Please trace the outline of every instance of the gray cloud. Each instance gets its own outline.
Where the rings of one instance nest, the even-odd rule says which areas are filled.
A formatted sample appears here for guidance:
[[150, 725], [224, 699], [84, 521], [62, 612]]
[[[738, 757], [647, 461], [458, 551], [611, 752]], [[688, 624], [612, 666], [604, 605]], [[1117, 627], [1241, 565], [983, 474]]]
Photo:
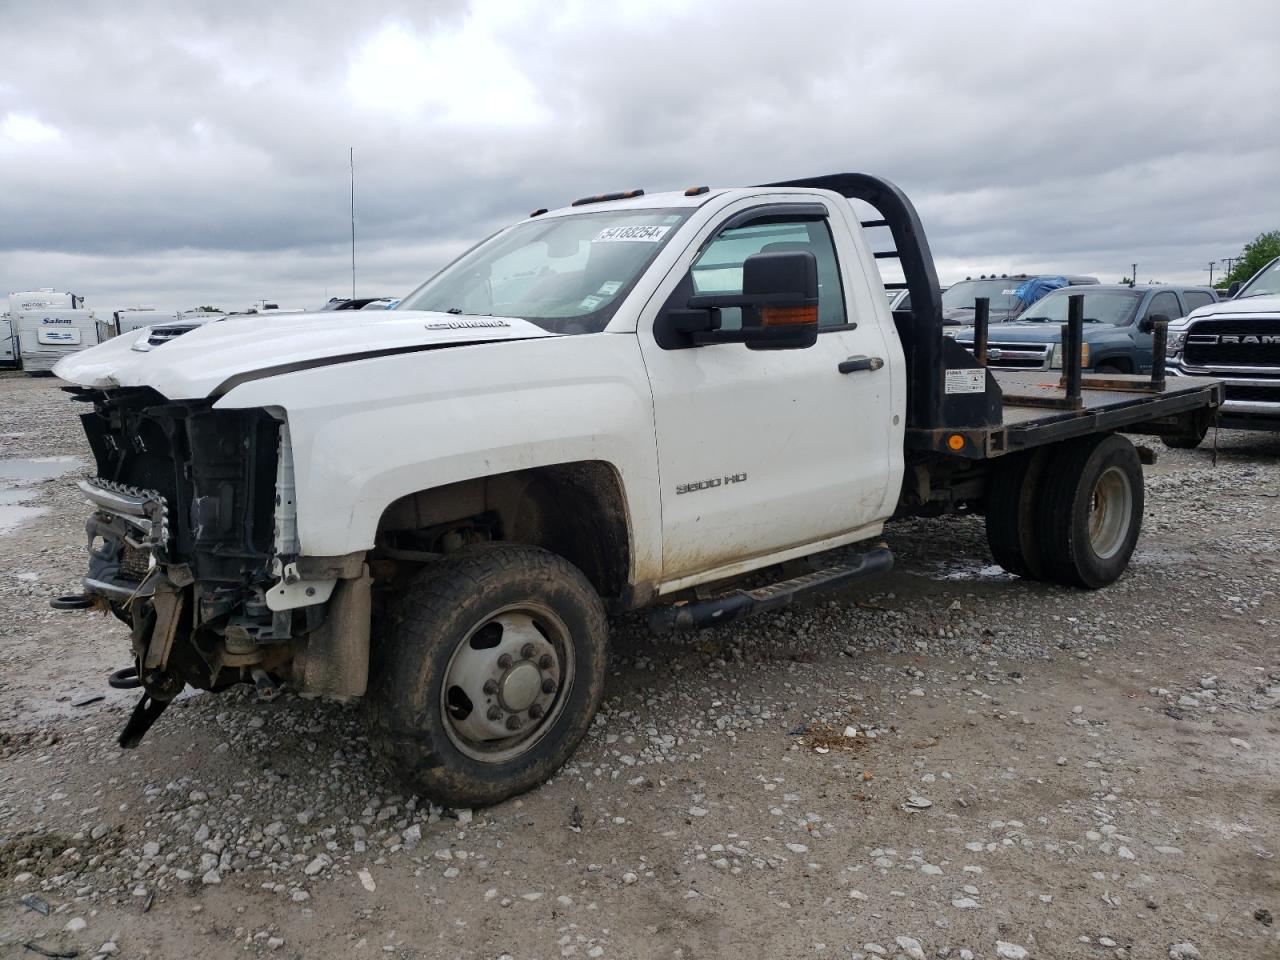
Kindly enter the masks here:
[[238, 307], [268, 295], [290, 305], [312, 305], [349, 288], [347, 150], [356, 146], [360, 293], [404, 293], [461, 247], [530, 209], [606, 189], [757, 182], [842, 169], [867, 169], [897, 180], [919, 204], [944, 281], [991, 270], [1056, 269], [1117, 279], [1136, 259], [1143, 279], [1203, 280], [1207, 261], [1234, 254], [1259, 231], [1280, 226], [1280, 130], [1257, 105], [1280, 102], [1273, 38], [1280, 16], [1270, 2], [1236, 3], [1213, 18], [1193, 3], [1073, 4], [1068, 13], [1030, 4], [810, 4], [789, 8], [763, 3], [528, 3], [177, 3], [5, 5], [6, 59], [0, 74], [0, 288], [70, 287], [103, 308], [127, 302]]

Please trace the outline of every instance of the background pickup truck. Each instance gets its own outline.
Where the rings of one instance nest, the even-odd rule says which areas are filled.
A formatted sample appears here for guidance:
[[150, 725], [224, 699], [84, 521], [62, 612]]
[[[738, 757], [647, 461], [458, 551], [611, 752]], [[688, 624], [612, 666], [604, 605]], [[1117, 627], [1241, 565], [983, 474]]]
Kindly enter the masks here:
[[[1153, 359], [1153, 320], [1162, 319], [1167, 323], [1216, 300], [1216, 293], [1209, 287], [1180, 287], [1160, 285], [1095, 285], [1079, 289], [1067, 287], [1051, 292], [1021, 314], [1017, 320], [993, 326], [988, 345], [987, 361], [992, 368], [1032, 370], [1062, 369], [1061, 327], [1067, 320], [1069, 297], [1074, 293], [1083, 294], [1084, 314], [1082, 361], [1084, 369], [1100, 373], [1145, 373], [1151, 371]], [[956, 341], [969, 350], [973, 350], [973, 331], [971, 327], [955, 332]]]
[[[1239, 289], [1231, 300], [1198, 308], [1170, 326], [1167, 347], [1171, 375], [1180, 376], [1215, 376], [1225, 380], [1225, 398], [1215, 423], [1227, 428], [1280, 431], [1280, 258], [1271, 262]], [[1192, 430], [1180, 436], [1165, 436], [1165, 442], [1172, 446], [1190, 448], [1200, 444], [1211, 422], [1207, 416], [1199, 418]]]
[[1095, 285], [1099, 282], [1094, 276], [1030, 274], [1019, 274], [965, 279], [945, 289], [942, 296], [944, 323], [949, 326], [972, 324], [974, 319], [974, 303], [981, 297], [988, 301], [991, 323], [1002, 323], [1016, 319], [1048, 292], [1059, 286], [1084, 286]]
[[[491, 803], [544, 781], [573, 753], [601, 700], [607, 664], [607, 612], [648, 607], [655, 630], [690, 630], [779, 606], [808, 591], [888, 570], [893, 556], [879, 538], [891, 517], [982, 510], [995, 559], [1018, 575], [1094, 589], [1122, 574], [1138, 540], [1144, 500], [1140, 453], [1118, 430], [1179, 434], [1220, 400], [1215, 380], [1111, 379], [1095, 387], [1069, 362], [1058, 385], [1038, 373], [992, 372], [945, 336], [933, 259], [913, 205], [893, 184], [864, 174], [841, 174], [754, 187], [595, 195], [553, 212], [540, 210], [462, 255], [392, 310], [226, 319], [159, 341], [147, 330], [66, 359], [56, 369], [79, 401], [99, 473], [79, 486], [92, 505], [85, 595], [61, 602], [107, 607], [132, 626], [133, 665], [114, 678], [146, 690], [119, 739], [132, 747], [186, 684], [213, 691], [248, 682], [269, 698], [283, 681], [308, 694], [368, 700], [371, 738], [406, 788], [452, 806]], [[913, 309], [890, 314], [876, 261], [899, 258]], [[817, 557], [798, 577], [783, 563]], [[734, 587], [745, 573], [766, 586]]]

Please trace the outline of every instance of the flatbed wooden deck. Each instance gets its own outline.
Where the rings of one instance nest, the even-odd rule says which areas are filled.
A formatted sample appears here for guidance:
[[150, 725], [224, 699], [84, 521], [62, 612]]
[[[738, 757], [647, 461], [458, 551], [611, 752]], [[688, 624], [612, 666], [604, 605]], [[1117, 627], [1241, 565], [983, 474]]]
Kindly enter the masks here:
[[[1220, 381], [1209, 378], [1169, 377], [1163, 391], [1151, 392], [1149, 376], [1112, 374], [1103, 378], [1084, 375], [1079, 408], [1061, 408], [1066, 396], [1057, 371], [1010, 371], [990, 370], [1004, 394], [1002, 423], [997, 426], [930, 431], [909, 429], [907, 433], [907, 449], [943, 453], [973, 459], [984, 459], [1074, 437], [1116, 430], [1158, 433], [1202, 409], [1214, 409], [1222, 403], [1224, 387]], [[957, 434], [964, 439], [964, 448], [957, 450], [948, 441]]]

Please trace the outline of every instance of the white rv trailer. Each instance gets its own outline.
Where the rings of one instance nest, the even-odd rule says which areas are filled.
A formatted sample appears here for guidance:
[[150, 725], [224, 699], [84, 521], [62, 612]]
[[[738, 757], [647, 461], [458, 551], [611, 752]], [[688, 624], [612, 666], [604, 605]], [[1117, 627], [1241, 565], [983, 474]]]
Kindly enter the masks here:
[[13, 326], [10, 314], [7, 311], [0, 315], [0, 368], [16, 367], [18, 362], [15, 338], [13, 332]]
[[168, 311], [157, 311], [154, 306], [137, 306], [133, 307], [124, 307], [114, 311], [109, 325], [111, 337], [137, 330], [143, 327], [161, 325], [170, 323], [176, 318], [176, 314]]
[[22, 367], [28, 373], [48, 372], [62, 358], [99, 343], [99, 328], [94, 310], [78, 309], [38, 309], [16, 314], [14, 321]]
[[0, 316], [0, 367], [17, 367], [20, 363], [17, 329], [18, 314], [31, 310], [54, 309], [78, 309], [83, 305], [84, 297], [67, 292], [56, 291], [52, 288], [43, 288], [38, 290], [9, 293], [7, 312]]
[[51, 288], [42, 288], [38, 290], [13, 293], [9, 293], [9, 314], [15, 318], [18, 313], [44, 309], [78, 309], [83, 307], [84, 297], [72, 293], [56, 291]]

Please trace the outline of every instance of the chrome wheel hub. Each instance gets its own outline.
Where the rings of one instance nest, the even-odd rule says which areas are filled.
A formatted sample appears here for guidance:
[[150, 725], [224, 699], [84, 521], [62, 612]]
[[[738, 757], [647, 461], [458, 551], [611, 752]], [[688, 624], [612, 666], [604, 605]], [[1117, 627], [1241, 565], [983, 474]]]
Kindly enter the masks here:
[[441, 691], [441, 708], [447, 731], [456, 748], [475, 759], [496, 763], [513, 758], [533, 746], [557, 718], [572, 680], [573, 644], [568, 629], [555, 613], [539, 604], [532, 603], [501, 609], [478, 623], [455, 649], [447, 668]]
[[526, 711], [533, 705], [541, 694], [542, 677], [536, 665], [527, 660], [523, 660], [506, 672], [499, 685], [499, 696], [502, 706], [509, 711], [517, 712]]

